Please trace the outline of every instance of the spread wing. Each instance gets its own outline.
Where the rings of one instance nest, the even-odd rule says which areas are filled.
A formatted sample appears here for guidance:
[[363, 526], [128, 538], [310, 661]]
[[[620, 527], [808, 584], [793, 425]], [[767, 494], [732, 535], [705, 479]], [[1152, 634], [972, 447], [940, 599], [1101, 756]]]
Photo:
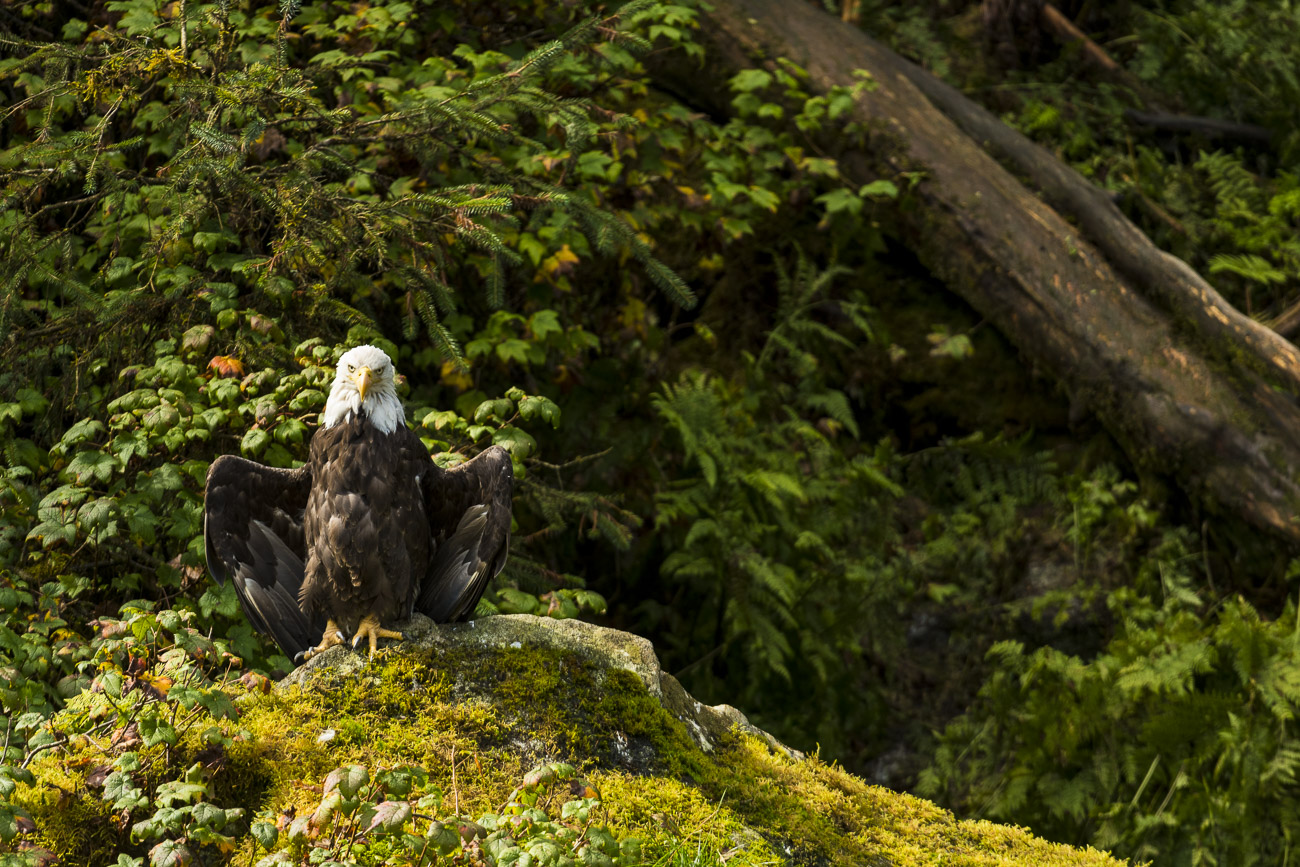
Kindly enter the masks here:
[[493, 446], [467, 462], [448, 470], [432, 466], [420, 479], [435, 548], [428, 569], [414, 607], [437, 622], [450, 622], [468, 619], [490, 580], [500, 572], [505, 562], [509, 543], [513, 474], [510, 456], [503, 448]]
[[291, 657], [314, 645], [325, 624], [311, 622], [299, 606], [298, 596], [304, 575], [305, 547], [302, 518], [312, 480], [308, 466], [293, 470], [272, 468], [230, 455], [218, 458], [210, 468], [206, 481], [204, 533], [208, 568], [219, 583], [232, 580], [246, 615], [257, 630], [273, 638], [285, 654]]

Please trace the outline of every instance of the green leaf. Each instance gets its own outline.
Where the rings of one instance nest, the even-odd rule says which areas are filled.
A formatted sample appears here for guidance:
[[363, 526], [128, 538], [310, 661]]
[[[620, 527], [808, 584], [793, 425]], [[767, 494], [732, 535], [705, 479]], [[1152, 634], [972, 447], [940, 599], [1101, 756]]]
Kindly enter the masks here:
[[749, 92], [763, 89], [769, 86], [773, 79], [773, 75], [763, 69], [744, 69], [732, 77], [729, 83], [731, 90], [738, 92]]
[[277, 424], [273, 432], [276, 441], [284, 445], [301, 445], [308, 436], [309, 432], [306, 424], [296, 418], [288, 418]]
[[238, 716], [238, 709], [229, 695], [219, 689], [213, 689], [205, 692], [200, 701], [212, 717], [222, 719], [236, 720]]
[[376, 780], [388, 794], [400, 798], [406, 797], [417, 784], [421, 786], [428, 782], [428, 773], [420, 767], [401, 766], [393, 769], [376, 772]]
[[18, 819], [21, 814], [19, 810], [4, 802], [0, 802], [0, 840], [10, 844], [18, 835]]
[[164, 840], [149, 851], [150, 867], [187, 867], [194, 862], [194, 855], [179, 840]]
[[525, 431], [510, 425], [506, 425], [494, 432], [492, 438], [494, 444], [502, 446], [514, 456], [522, 460], [534, 453], [536, 449], [536, 440]]
[[473, 418], [475, 423], [482, 424], [492, 418], [503, 422], [515, 413], [515, 404], [507, 399], [501, 398], [482, 402], [475, 410]]
[[440, 431], [446, 428], [456, 430], [464, 427], [465, 422], [456, 412], [448, 410], [430, 412], [422, 419], [422, 426]]
[[369, 775], [367, 769], [360, 765], [349, 765], [334, 770], [325, 779], [323, 789], [324, 793], [328, 794], [337, 788], [344, 798], [352, 798], [359, 790], [363, 786], [369, 782]]
[[508, 363], [512, 361], [522, 364], [528, 364], [530, 345], [527, 341], [516, 338], [508, 338], [496, 346], [496, 354], [500, 360]]
[[372, 831], [381, 826], [387, 833], [395, 833], [401, 830], [407, 821], [411, 818], [412, 810], [410, 803], [405, 801], [385, 801], [375, 806], [373, 816], [366, 830]]
[[29, 387], [22, 387], [17, 390], [16, 395], [18, 404], [23, 414], [29, 416], [43, 412], [49, 405], [49, 400], [37, 390]]
[[175, 746], [178, 736], [175, 728], [155, 715], [156, 710], [152, 713], [144, 713], [138, 720], [138, 730], [146, 747], [164, 743]]
[[[327, 789], [318, 805], [312, 814], [311, 821], [316, 828], [323, 830], [329, 827], [338, 813], [344, 809], [344, 795], [337, 789]], [[326, 786], [329, 782], [327, 777]]]
[[258, 843], [265, 849], [269, 851], [275, 846], [278, 839], [279, 833], [275, 825], [272, 823], [264, 821], [257, 821], [252, 823], [250, 830], [251, 833]]
[[863, 207], [863, 200], [857, 195], [851, 191], [843, 188], [839, 188], [816, 197], [815, 202], [822, 204], [828, 214], [845, 213], [852, 215], [857, 215]]
[[104, 433], [107, 429], [101, 420], [86, 418], [76, 423], [68, 429], [60, 440], [60, 444], [66, 446], [75, 445]]
[[193, 353], [200, 354], [206, 352], [215, 333], [215, 329], [210, 325], [196, 325], [187, 330], [182, 336], [181, 351], [185, 353]]
[[209, 587], [202, 595], [199, 600], [199, 609], [205, 618], [210, 618], [215, 614], [227, 617], [235, 617], [239, 608], [238, 596], [232, 583], [216, 584]]
[[80, 451], [64, 470], [79, 484], [88, 484], [94, 481], [104, 483], [108, 482], [119, 465], [117, 460], [113, 456], [100, 451]]
[[862, 197], [874, 197], [894, 199], [898, 198], [899, 192], [898, 187], [891, 181], [884, 179], [878, 179], [860, 187], [858, 195]]
[[124, 467], [135, 457], [145, 457], [148, 452], [148, 436], [142, 431], [136, 430], [117, 434], [113, 439], [110, 445], [110, 449]]
[[528, 329], [536, 340], [544, 341], [548, 335], [553, 333], [562, 334], [563, 329], [559, 322], [558, 314], [554, 310], [544, 309], [536, 312], [528, 319]]
[[241, 441], [241, 450], [245, 455], [259, 456], [271, 442], [271, 436], [266, 430], [259, 428], [252, 428], [247, 431]]
[[119, 770], [112, 773], [106, 778], [102, 796], [103, 800], [112, 802], [114, 811], [130, 811], [145, 805], [149, 802], [143, 796], [142, 790], [136, 786], [128, 773]]
[[555, 428], [559, 427], [561, 413], [560, 409], [553, 401], [543, 396], [526, 396], [520, 401], [518, 406], [519, 412], [523, 419], [528, 420], [538, 418], [549, 423]]
[[1257, 255], [1247, 254], [1217, 254], [1210, 259], [1209, 268], [1212, 275], [1226, 271], [1257, 283], [1266, 285], [1286, 282], [1287, 274], [1275, 267], [1265, 259]]
[[219, 831], [225, 828], [228, 822], [232, 819], [238, 818], [243, 812], [242, 808], [223, 809], [207, 801], [200, 801], [195, 804], [191, 814], [193, 821], [200, 825]]
[[505, 587], [497, 591], [497, 606], [503, 614], [531, 614], [540, 613], [545, 610], [545, 606], [539, 601], [537, 597], [514, 588]]

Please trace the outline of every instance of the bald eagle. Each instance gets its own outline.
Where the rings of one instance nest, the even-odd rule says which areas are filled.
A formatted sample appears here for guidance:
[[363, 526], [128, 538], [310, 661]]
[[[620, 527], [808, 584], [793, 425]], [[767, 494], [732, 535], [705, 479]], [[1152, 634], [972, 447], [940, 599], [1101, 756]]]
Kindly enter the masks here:
[[292, 470], [273, 468], [230, 455], [217, 458], [208, 472], [205, 496], [205, 542], [208, 567], [218, 582], [232, 581], [249, 620], [293, 659], [305, 659], [350, 637], [353, 647], [367, 640], [372, 656], [380, 638], [402, 638], [401, 633], [384, 626], [418, 611], [441, 623], [469, 618], [490, 579], [500, 572], [508, 552], [512, 479], [510, 455], [495, 445], [464, 464], [445, 470], [435, 465], [419, 437], [406, 426], [389, 356], [374, 346], [360, 346], [341, 356], [319, 428], [312, 437], [307, 464]]

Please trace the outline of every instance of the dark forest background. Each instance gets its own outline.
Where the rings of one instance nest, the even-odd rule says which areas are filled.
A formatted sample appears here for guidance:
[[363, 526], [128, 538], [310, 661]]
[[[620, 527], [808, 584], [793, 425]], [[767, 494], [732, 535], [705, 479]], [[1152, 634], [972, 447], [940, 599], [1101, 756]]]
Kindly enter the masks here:
[[[1020, 824], [1048, 838], [1161, 864], [1287, 864], [1300, 831], [1300, 626], [1293, 550], [1147, 467], [1057, 383], [923, 266], [896, 226], [924, 172], [849, 182], [837, 154], [872, 141], [847, 108], [878, 83], [868, 75], [823, 92], [790, 60], [772, 56], [723, 79], [711, 77], [696, 4], [388, 0], [302, 3], [5, 0], [0, 5], [0, 688], [6, 732], [0, 792], [7, 799], [29, 754], [59, 744], [59, 709], [117, 663], [123, 622], [186, 623], [256, 672], [288, 669], [203, 568], [202, 493], [208, 463], [229, 452], [285, 467], [303, 459], [339, 353], [367, 341], [394, 356], [411, 422], [443, 462], [497, 443], [512, 451], [517, 478], [513, 556], [480, 611], [583, 617], [644, 635], [697, 699], [735, 705], [781, 739], [888, 787], [916, 792], [964, 815]], [[808, 3], [807, 14], [840, 16], [942, 77], [1101, 187], [1150, 238], [1197, 269], [1239, 310], [1288, 338], [1300, 324], [1300, 66], [1300, 12], [1286, 0], [1017, 3], [860, 1], [846, 8]], [[698, 70], [701, 99], [655, 77], [667, 65]], [[23, 817], [5, 802], [0, 835], [13, 840]]]

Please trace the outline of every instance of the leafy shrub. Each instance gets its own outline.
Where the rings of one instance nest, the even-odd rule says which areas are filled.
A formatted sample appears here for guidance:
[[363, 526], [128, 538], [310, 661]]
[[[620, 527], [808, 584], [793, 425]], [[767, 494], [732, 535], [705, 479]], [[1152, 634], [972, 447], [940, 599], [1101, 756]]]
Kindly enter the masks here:
[[[1132, 580], [1099, 594], [1091, 583], [1043, 601], [1066, 618], [1101, 600], [1115, 628], [1096, 655], [1078, 655], [1051, 646], [1029, 647], [1022, 641], [1003, 641], [988, 650], [992, 671], [971, 708], [942, 734], [932, 766], [921, 775], [920, 791], [969, 812], [1028, 824], [1048, 837], [1077, 844], [1088, 843], [1136, 860], [1158, 859], [1161, 864], [1235, 864], [1282, 863], [1295, 833], [1295, 778], [1300, 765], [1300, 746], [1289, 729], [1300, 699], [1294, 604], [1275, 620], [1264, 617], [1240, 595], [1226, 595], [1209, 605], [1189, 533], [1173, 530], [1157, 535]], [[1116, 498], [1103, 489], [1080, 490], [1080, 503], [1091, 504], [1082, 519], [1084, 535], [1127, 511], [1149, 535], [1156, 518], [1121, 485]]]
[[617, 840], [602, 824], [600, 794], [569, 765], [554, 763], [536, 767], [498, 810], [474, 819], [446, 812], [441, 793], [423, 769], [403, 766], [371, 772], [360, 766], [341, 767], [324, 778], [319, 804], [299, 815], [251, 817], [243, 806], [222, 806], [221, 781], [226, 778], [227, 752], [237, 741], [249, 742], [254, 736], [240, 727], [232, 692], [266, 692], [271, 681], [244, 666], [226, 641], [206, 638], [193, 611], [161, 610], [140, 601], [123, 607], [119, 617], [96, 619], [90, 657], [78, 667], [83, 680], [65, 691], [66, 707], [54, 714], [31, 711], [15, 722], [0, 770], [0, 847], [18, 847], [0, 855], [5, 864], [46, 863], [51, 853], [23, 839], [40, 832], [62, 807], [37, 800], [36, 815], [19, 805], [18, 787], [38, 782], [26, 766], [42, 752], [55, 756], [56, 766], [70, 769], [79, 788], [95, 789], [107, 812], [97, 820], [96, 835], [107, 842], [119, 865], [168, 867], [221, 860], [238, 850], [268, 849], [262, 864], [320, 862], [369, 864], [510, 863], [622, 865], [642, 863], [636, 839]]
[[447, 863], [482, 865], [538, 864], [553, 867], [582, 864], [621, 867], [642, 863], [638, 839], [617, 840], [607, 828], [596, 823], [602, 807], [598, 792], [569, 765], [551, 762], [532, 769], [498, 811], [482, 814], [476, 820], [438, 812], [446, 807], [443, 791], [429, 784], [425, 770], [405, 766], [373, 773], [359, 764], [336, 769], [324, 779], [321, 800], [314, 810], [276, 821], [254, 821], [251, 832], [263, 848], [275, 851], [258, 861], [259, 865], [299, 863], [304, 856], [313, 863], [398, 864], [417, 865]]

